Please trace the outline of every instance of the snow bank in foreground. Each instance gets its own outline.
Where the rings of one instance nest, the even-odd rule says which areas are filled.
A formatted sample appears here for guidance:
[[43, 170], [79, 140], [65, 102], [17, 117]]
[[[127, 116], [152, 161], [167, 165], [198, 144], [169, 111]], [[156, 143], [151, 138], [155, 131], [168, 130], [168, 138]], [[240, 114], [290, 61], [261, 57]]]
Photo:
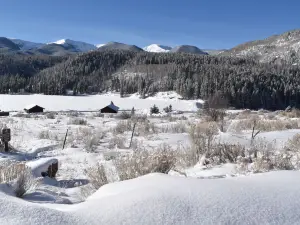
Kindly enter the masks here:
[[132, 180], [106, 185], [101, 188], [85, 202], [75, 205], [58, 205], [52, 204], [46, 205], [32, 204], [0, 192], [0, 224], [99, 224], [129, 224], [133, 225], [146, 224], [261, 224], [298, 224], [300, 220], [300, 182], [299, 178], [300, 172], [292, 171], [280, 171], [243, 177], [220, 179], [198, 179], [186, 178], [157, 174], [152, 174]]

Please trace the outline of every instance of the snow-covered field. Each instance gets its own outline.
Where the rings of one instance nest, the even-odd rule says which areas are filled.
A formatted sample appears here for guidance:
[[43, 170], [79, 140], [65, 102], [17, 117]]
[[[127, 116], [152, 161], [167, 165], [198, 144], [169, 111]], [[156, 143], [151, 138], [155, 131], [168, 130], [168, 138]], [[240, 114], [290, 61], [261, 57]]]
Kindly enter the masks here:
[[133, 95], [127, 98], [120, 98], [120, 95], [112, 93], [99, 95], [79, 96], [54, 96], [35, 94], [37, 95], [0, 95], [0, 109], [3, 111], [19, 111], [24, 109], [27, 105], [36, 104], [44, 107], [46, 111], [62, 111], [71, 110], [92, 111], [99, 110], [104, 107], [110, 104], [111, 101], [113, 101], [115, 105], [119, 106], [121, 110], [131, 110], [133, 106], [136, 109], [148, 109], [155, 104], [162, 109], [163, 108], [172, 104], [174, 110], [191, 111], [196, 111], [198, 108], [196, 103], [203, 103], [203, 100], [179, 100], [180, 96], [173, 92], [166, 92], [162, 93], [158, 93], [156, 96], [145, 99], [140, 99], [138, 95]]
[[[174, 110], [187, 111], [197, 111], [197, 103], [204, 103], [200, 100], [196, 101], [181, 100], [177, 93], [161, 93], [143, 100], [137, 94], [123, 99], [113, 94], [73, 97], [69, 96], [19, 95], [0, 95], [1, 109], [21, 111], [27, 104], [39, 104], [49, 111], [62, 111], [33, 115], [15, 112], [8, 117], [0, 117], [0, 123], [12, 129], [11, 152], [0, 152], [0, 210], [0, 224], [298, 224], [300, 220], [299, 172], [295, 171], [299, 164], [297, 146], [288, 145], [293, 151], [293, 170], [281, 171], [288, 166], [284, 164], [290, 153], [285, 148], [300, 131], [298, 118], [288, 118], [279, 113], [256, 112], [228, 111], [225, 120], [225, 128], [223, 132], [219, 129], [213, 136], [213, 144], [229, 147], [233, 145], [252, 150], [256, 146], [260, 160], [244, 163], [247, 158], [221, 161], [210, 159], [209, 163], [204, 163], [203, 158], [193, 164], [195, 156], [190, 153], [196, 147], [190, 133], [194, 125], [207, 125], [206, 118], [192, 112], [180, 114], [176, 113], [142, 116], [142, 112], [149, 112], [149, 108], [155, 104], [161, 110], [171, 104]], [[154, 170], [148, 174], [132, 179], [122, 181], [117, 160], [132, 155], [137, 155], [145, 151], [150, 153], [139, 158], [131, 166], [138, 169], [153, 166], [147, 162], [154, 157], [149, 154], [158, 150], [171, 152], [176, 159], [173, 167], [165, 175]], [[11, 165], [19, 165], [23, 163], [29, 169], [36, 183], [26, 188], [26, 193], [19, 199], [13, 189], [15, 180], [5, 180], [5, 168]], [[96, 112], [67, 112], [68, 110], [81, 111], [97, 110], [110, 103], [111, 100], [122, 109], [129, 110], [134, 106], [137, 115], [130, 119], [120, 113], [116, 115], [101, 115]], [[96, 189], [91, 187], [93, 180], [89, 173], [100, 164], [104, 169], [108, 184]], [[255, 138], [255, 145], [252, 136], [252, 130], [243, 125], [254, 115], [260, 118], [263, 123], [258, 126], [259, 132]], [[42, 177], [42, 172], [47, 172], [49, 165], [58, 163], [58, 171], [55, 178]], [[274, 152], [278, 152], [275, 159], [281, 163], [271, 166], [269, 161]], [[197, 134], [199, 139], [205, 138], [205, 144], [208, 139], [205, 132]], [[136, 126], [132, 144], [130, 147], [132, 129], [136, 121]], [[63, 144], [67, 129], [68, 133], [64, 149]]]

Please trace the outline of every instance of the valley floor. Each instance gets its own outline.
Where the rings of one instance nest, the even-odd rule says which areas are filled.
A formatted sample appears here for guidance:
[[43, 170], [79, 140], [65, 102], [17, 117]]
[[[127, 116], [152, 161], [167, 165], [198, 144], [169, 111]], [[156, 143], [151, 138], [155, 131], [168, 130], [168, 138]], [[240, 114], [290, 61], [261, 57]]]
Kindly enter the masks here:
[[[210, 122], [206, 116], [197, 114], [197, 101], [180, 100], [174, 93], [161, 93], [157, 96], [144, 100], [138, 99], [138, 95], [123, 99], [113, 95], [72, 97], [34, 95], [28, 96], [0, 95], [0, 101], [3, 109], [21, 111], [24, 105], [34, 103], [43, 105], [48, 112], [36, 115], [14, 112], [8, 117], [0, 118], [1, 126], [8, 126], [12, 131], [11, 152], [0, 151], [0, 224], [296, 224], [300, 221], [299, 170], [299, 148], [297, 136], [300, 131], [300, 121], [297, 116], [283, 112], [275, 112], [227, 111], [222, 130], [219, 122]], [[8, 179], [13, 172], [6, 170], [13, 165], [23, 165], [31, 171], [35, 183], [25, 187], [26, 191], [20, 198], [16, 197], [15, 186], [15, 179]], [[115, 115], [102, 115], [96, 112], [79, 112], [67, 110], [95, 110], [109, 104], [111, 100], [122, 109], [136, 108], [135, 116], [121, 112]], [[154, 103], [161, 109], [172, 104], [174, 112], [150, 115], [148, 110]], [[42, 177], [42, 172], [47, 171], [49, 165], [58, 162], [58, 170], [55, 178]], [[210, 137], [212, 139], [203, 157], [197, 158], [195, 150], [202, 151]], [[160, 165], [166, 165], [170, 161], [175, 164], [164, 175]], [[257, 135], [253, 139], [252, 124], [255, 117]], [[248, 161], [254, 150], [258, 152], [258, 158]], [[218, 128], [209, 136], [208, 134], [214, 126]], [[136, 124], [131, 146], [130, 145], [134, 124]], [[178, 114], [178, 110], [194, 112]], [[63, 149], [66, 132], [67, 138]]]

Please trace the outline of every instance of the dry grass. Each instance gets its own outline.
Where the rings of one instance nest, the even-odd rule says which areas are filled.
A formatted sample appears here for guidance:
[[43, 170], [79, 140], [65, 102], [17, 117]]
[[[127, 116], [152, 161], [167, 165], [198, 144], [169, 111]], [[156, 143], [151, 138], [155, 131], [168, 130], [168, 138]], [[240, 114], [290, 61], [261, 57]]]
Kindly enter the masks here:
[[131, 121], [129, 120], [124, 120], [126, 121], [121, 121], [117, 123], [116, 127], [113, 129], [113, 133], [116, 134], [122, 134], [127, 131], [131, 131], [132, 130], [132, 126], [133, 126]]
[[87, 121], [85, 119], [81, 118], [70, 118], [68, 122], [68, 124], [73, 125], [87, 125]]
[[139, 149], [139, 150], [133, 152], [132, 154], [120, 157], [115, 160], [114, 161], [120, 180], [126, 180], [131, 179], [151, 173], [156, 173], [154, 172], [163, 173], [167, 173], [175, 166], [176, 160], [176, 154], [171, 150], [169, 146], [164, 145], [156, 149], [152, 150]]
[[105, 137], [105, 133], [100, 129], [96, 129], [91, 135], [83, 136], [85, 137], [83, 141], [84, 141], [84, 148], [89, 152], [94, 152], [97, 147], [102, 139]]
[[126, 141], [125, 137], [120, 136], [116, 136], [116, 135], [112, 137], [109, 141], [109, 149], [119, 148], [123, 149], [121, 148], [125, 148], [125, 141]]
[[242, 112], [238, 113], [237, 118], [238, 119], [246, 119], [250, 117], [251, 117], [251, 112], [252, 114], [251, 110], [243, 110]]
[[188, 131], [187, 126], [188, 125], [184, 122], [179, 122], [171, 124], [163, 125], [158, 128], [161, 133], [186, 133]]
[[38, 137], [40, 139], [45, 139], [54, 140], [58, 141], [60, 139], [58, 135], [54, 133], [49, 130], [43, 130], [39, 132]]
[[283, 111], [279, 114], [282, 116], [290, 118], [300, 118], [300, 110], [298, 109], [293, 109], [290, 111]]
[[47, 119], [55, 119], [56, 115], [54, 112], [48, 112], [50, 113], [46, 113], [45, 115]]
[[287, 141], [286, 146], [285, 146], [287, 150], [294, 152], [300, 152], [300, 134], [295, 134], [292, 138]]
[[102, 186], [109, 183], [108, 182], [108, 181], [104, 166], [98, 163], [96, 166], [92, 167], [89, 168], [84, 170], [86, 176], [88, 177], [90, 182], [94, 189], [98, 189]]
[[264, 120], [257, 116], [253, 116], [251, 117], [252, 118], [235, 121], [231, 126], [230, 125], [231, 131], [240, 132], [244, 130], [252, 130], [254, 122], [255, 119], [256, 121], [255, 130], [264, 131], [277, 131], [291, 129], [297, 129], [299, 128], [298, 121], [292, 120], [281, 120], [277, 119], [271, 120]]
[[32, 174], [31, 170], [26, 167], [25, 164], [21, 163], [17, 163], [6, 167], [0, 167], [0, 183], [11, 183], [14, 191], [17, 197], [21, 197], [29, 191], [33, 190], [37, 187], [39, 183], [38, 182], [32, 175]]
[[191, 126], [190, 132], [190, 136], [197, 160], [198, 162], [202, 156], [207, 154], [211, 149], [215, 136], [218, 132], [218, 129], [216, 123], [212, 122], [202, 122], [204, 123], [199, 123], [196, 125]]

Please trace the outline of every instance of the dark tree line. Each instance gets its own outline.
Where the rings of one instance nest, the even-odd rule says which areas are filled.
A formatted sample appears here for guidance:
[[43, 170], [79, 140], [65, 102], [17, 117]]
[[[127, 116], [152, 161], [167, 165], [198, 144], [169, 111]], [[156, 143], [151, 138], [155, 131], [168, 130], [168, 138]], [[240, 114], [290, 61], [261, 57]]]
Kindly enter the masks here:
[[289, 105], [300, 108], [300, 70], [298, 66], [285, 64], [281, 65], [271, 64], [263, 64], [251, 58], [220, 57], [197, 55], [163, 53], [159, 54], [143, 52], [139, 53], [127, 51], [115, 51], [99, 52], [95, 51], [70, 58], [37, 56], [32, 57], [26, 56], [15, 58], [11, 56], [0, 56], [0, 92], [7, 94], [9, 90], [15, 92], [22, 89], [30, 93], [42, 93], [54, 95], [65, 94], [67, 90], [73, 90], [74, 94], [113, 91], [119, 91], [121, 96], [138, 92], [143, 98], [152, 95], [159, 91], [166, 91], [173, 90], [180, 94], [186, 99], [207, 99], [217, 92], [228, 100], [229, 105], [237, 108], [266, 109], [283, 109]]

